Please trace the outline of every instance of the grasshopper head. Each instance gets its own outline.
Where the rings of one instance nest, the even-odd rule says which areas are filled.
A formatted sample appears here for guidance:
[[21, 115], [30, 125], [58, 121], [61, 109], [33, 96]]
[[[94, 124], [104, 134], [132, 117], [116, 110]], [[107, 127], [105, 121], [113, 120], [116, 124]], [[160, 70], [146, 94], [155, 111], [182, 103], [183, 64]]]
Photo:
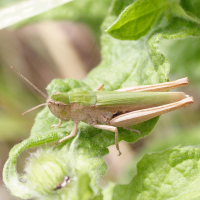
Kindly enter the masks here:
[[63, 93], [57, 92], [52, 95], [52, 96], [47, 99], [47, 103], [49, 108], [52, 113], [53, 114], [57, 117], [63, 121], [67, 121], [70, 120], [71, 116], [71, 107], [69, 102], [69, 98], [68, 93]]
[[15, 69], [16, 68], [10, 67], [20, 76], [34, 88], [47, 99], [47, 102], [39, 105], [35, 107], [28, 110], [21, 115], [24, 115], [42, 106], [44, 106], [48, 105], [49, 108], [52, 113], [59, 118], [64, 121], [68, 121], [71, 117], [70, 112], [70, 108], [69, 97], [68, 93], [64, 93], [58, 92], [54, 93], [51, 97], [49, 97], [39, 89], [25, 77]]

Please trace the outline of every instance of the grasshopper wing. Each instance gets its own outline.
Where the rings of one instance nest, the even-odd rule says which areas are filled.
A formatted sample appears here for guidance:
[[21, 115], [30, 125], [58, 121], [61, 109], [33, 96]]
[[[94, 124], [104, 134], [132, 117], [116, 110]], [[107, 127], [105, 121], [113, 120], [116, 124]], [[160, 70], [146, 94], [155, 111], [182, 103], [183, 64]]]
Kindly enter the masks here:
[[110, 121], [110, 125], [118, 127], [126, 127], [137, 124], [143, 122], [160, 115], [180, 108], [186, 107], [193, 103], [194, 102], [192, 97], [187, 97], [179, 101], [163, 105], [151, 108], [143, 109], [130, 112], [120, 115], [114, 118]]

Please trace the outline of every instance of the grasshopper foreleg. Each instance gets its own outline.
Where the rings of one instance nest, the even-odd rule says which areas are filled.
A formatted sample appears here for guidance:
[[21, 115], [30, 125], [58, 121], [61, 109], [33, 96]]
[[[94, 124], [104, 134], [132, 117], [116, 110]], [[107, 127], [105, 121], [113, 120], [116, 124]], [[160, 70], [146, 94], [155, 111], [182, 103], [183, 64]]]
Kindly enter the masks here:
[[62, 121], [63, 120], [59, 119], [59, 123], [57, 124], [52, 125], [51, 128], [56, 127], [58, 128], [59, 127], [62, 125]]
[[65, 137], [58, 141], [60, 142], [57, 143], [61, 143], [66, 140], [76, 135], [77, 130], [78, 126], [78, 125], [79, 124], [74, 122], [74, 125], [72, 130], [70, 134], [71, 135], [69, 135]]
[[115, 133], [115, 141], [116, 149], [117, 149], [119, 153], [118, 156], [122, 155], [121, 154], [121, 152], [119, 148], [118, 139], [118, 129], [117, 128], [113, 126], [105, 125], [93, 124], [92, 126], [96, 128], [102, 129], [103, 130], [107, 130]]

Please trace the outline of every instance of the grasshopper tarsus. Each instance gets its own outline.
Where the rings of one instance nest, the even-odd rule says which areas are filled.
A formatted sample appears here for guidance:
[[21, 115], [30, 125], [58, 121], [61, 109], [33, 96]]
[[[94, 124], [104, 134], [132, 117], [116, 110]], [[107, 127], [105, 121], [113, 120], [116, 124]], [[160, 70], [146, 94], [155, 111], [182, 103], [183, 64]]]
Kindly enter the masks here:
[[119, 154], [117, 155], [120, 156], [122, 154], [119, 147], [118, 138], [118, 129], [115, 133], [115, 141], [116, 149], [117, 149]]
[[119, 154], [117, 155], [120, 156], [122, 154], [120, 150], [118, 149]]
[[76, 136], [78, 125], [79, 124], [74, 122], [74, 126], [70, 134], [70, 135], [67, 136], [58, 141], [58, 143], [61, 143], [70, 138]]
[[51, 128], [57, 127], [57, 128], [61, 126], [62, 124], [62, 120], [59, 119], [59, 123], [57, 124], [52, 125]]

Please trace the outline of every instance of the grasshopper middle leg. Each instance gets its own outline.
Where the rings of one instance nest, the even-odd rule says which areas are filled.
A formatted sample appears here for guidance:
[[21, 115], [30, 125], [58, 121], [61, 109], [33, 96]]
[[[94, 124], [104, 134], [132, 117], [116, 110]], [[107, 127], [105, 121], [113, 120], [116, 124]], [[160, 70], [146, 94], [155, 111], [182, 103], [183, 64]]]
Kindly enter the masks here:
[[118, 129], [117, 128], [113, 126], [105, 125], [93, 124], [92, 126], [96, 128], [102, 129], [103, 130], [107, 130], [115, 133], [115, 144], [117, 149], [119, 153], [118, 156], [122, 155], [121, 154], [121, 152], [119, 148], [118, 139]]
[[79, 124], [74, 122], [74, 126], [70, 134], [71, 135], [69, 135], [65, 137], [58, 141], [60, 142], [57, 143], [61, 143], [66, 140], [76, 135], [78, 126], [78, 125]]

